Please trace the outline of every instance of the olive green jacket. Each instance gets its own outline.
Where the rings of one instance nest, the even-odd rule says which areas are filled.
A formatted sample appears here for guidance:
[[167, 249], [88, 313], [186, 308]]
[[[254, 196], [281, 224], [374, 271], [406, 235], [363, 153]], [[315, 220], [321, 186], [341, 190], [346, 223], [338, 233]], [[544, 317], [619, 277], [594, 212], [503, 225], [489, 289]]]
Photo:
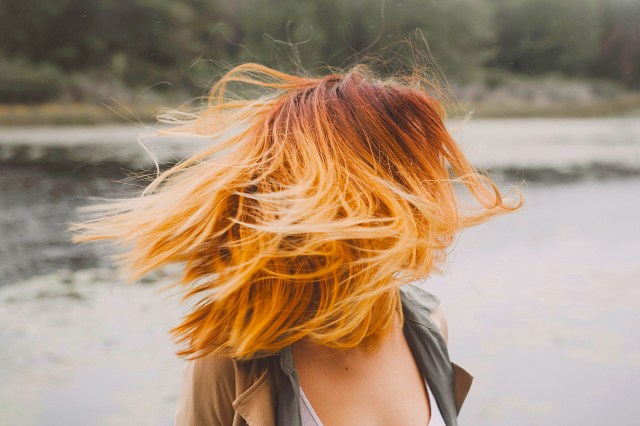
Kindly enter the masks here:
[[[210, 355], [187, 362], [184, 367], [184, 379], [177, 406], [175, 421], [176, 426], [204, 426], [213, 425], [236, 426], [301, 426], [299, 383], [290, 348], [286, 347], [278, 355], [241, 361], [217, 355]], [[472, 376], [463, 369], [450, 361], [443, 332], [443, 322], [439, 321], [439, 299], [413, 284], [408, 284], [400, 288], [404, 319], [403, 332], [420, 371], [427, 381], [447, 426], [457, 426], [457, 416], [473, 380]]]

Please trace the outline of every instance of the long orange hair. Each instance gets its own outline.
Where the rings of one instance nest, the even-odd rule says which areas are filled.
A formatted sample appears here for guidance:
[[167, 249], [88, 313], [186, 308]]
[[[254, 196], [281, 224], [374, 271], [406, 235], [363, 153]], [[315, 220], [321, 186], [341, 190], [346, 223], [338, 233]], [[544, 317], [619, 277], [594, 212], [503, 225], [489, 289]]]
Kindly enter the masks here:
[[[373, 347], [392, 327], [396, 311], [401, 313], [398, 286], [438, 271], [458, 230], [521, 208], [523, 197], [508, 203], [492, 180], [471, 165], [444, 126], [445, 112], [440, 102], [419, 85], [396, 78], [378, 78], [364, 65], [320, 77], [292, 76], [257, 64], [244, 64], [231, 69], [213, 86], [203, 108], [195, 113], [167, 113], [159, 119], [172, 125], [163, 135], [210, 137], [209, 146], [159, 175], [139, 196], [91, 207], [99, 216], [72, 225], [75, 242], [113, 240], [123, 248], [117, 262], [134, 280], [171, 263], [183, 265], [179, 283], [186, 287], [185, 299], [195, 296], [199, 300], [172, 333], [185, 345], [178, 355], [195, 357], [214, 352], [237, 358], [247, 358], [274, 353], [304, 337], [318, 344], [336, 348]], [[463, 212], [454, 191], [454, 183], [463, 184], [482, 207]]]

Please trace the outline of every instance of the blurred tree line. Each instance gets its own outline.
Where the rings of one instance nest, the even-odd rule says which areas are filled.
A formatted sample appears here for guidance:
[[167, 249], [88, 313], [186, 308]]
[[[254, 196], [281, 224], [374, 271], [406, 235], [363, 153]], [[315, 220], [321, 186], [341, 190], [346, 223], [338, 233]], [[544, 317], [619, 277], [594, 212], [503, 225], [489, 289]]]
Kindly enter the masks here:
[[640, 0], [234, 0], [230, 1], [214, 0], [3, 0], [0, 4], [0, 102], [40, 102], [59, 98], [62, 93], [73, 100], [84, 100], [86, 87], [106, 81], [117, 81], [127, 88], [140, 88], [155, 85], [157, 91], [181, 90], [198, 96], [212, 77], [218, 60], [230, 64], [253, 61], [281, 67], [290, 61], [310, 70], [323, 65], [346, 65], [356, 52], [373, 52], [407, 36], [416, 27], [424, 33], [432, 56], [448, 79], [463, 82], [472, 80], [480, 70], [505, 70], [528, 75], [556, 72], [567, 76], [609, 78], [632, 88], [640, 88]]

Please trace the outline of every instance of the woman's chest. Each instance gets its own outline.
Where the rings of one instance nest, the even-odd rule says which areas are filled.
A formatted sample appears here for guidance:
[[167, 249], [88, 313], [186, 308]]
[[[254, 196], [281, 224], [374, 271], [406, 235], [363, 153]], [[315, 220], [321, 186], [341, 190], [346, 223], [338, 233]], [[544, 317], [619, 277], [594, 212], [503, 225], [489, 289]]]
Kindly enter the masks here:
[[359, 425], [426, 425], [430, 415], [430, 406], [424, 378], [421, 373], [406, 342], [398, 341], [395, 345], [384, 348], [373, 354], [347, 353], [342, 357], [323, 359], [304, 353], [294, 358], [300, 386], [310, 405], [324, 425], [342, 424]]

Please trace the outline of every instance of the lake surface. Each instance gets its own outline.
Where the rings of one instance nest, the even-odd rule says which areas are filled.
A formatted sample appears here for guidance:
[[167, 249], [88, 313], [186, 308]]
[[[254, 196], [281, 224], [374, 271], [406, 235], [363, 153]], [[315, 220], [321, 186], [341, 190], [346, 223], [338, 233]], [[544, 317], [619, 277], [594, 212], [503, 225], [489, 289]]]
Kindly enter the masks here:
[[[463, 232], [452, 248], [447, 274], [427, 279], [423, 287], [441, 298], [449, 323], [451, 359], [473, 373], [475, 380], [460, 417], [461, 424], [484, 425], [635, 425], [635, 384], [640, 375], [640, 228], [640, 121], [636, 118], [594, 119], [476, 120], [464, 125], [452, 121], [449, 126], [475, 164], [494, 171], [501, 185], [524, 181], [525, 208], [520, 212]], [[0, 128], [0, 324], [0, 425], [13, 425], [170, 424], [182, 375], [168, 332], [184, 311], [174, 293], [160, 291], [161, 285], [138, 284], [128, 286], [115, 274], [104, 249], [93, 246], [72, 246], [65, 231], [76, 207], [87, 203], [87, 196], [115, 196], [135, 190], [140, 182], [127, 178], [127, 171], [151, 166], [147, 154], [135, 141], [142, 129], [131, 126], [104, 126], [100, 127]], [[203, 141], [158, 140], [149, 143], [163, 162], [202, 146]]]

